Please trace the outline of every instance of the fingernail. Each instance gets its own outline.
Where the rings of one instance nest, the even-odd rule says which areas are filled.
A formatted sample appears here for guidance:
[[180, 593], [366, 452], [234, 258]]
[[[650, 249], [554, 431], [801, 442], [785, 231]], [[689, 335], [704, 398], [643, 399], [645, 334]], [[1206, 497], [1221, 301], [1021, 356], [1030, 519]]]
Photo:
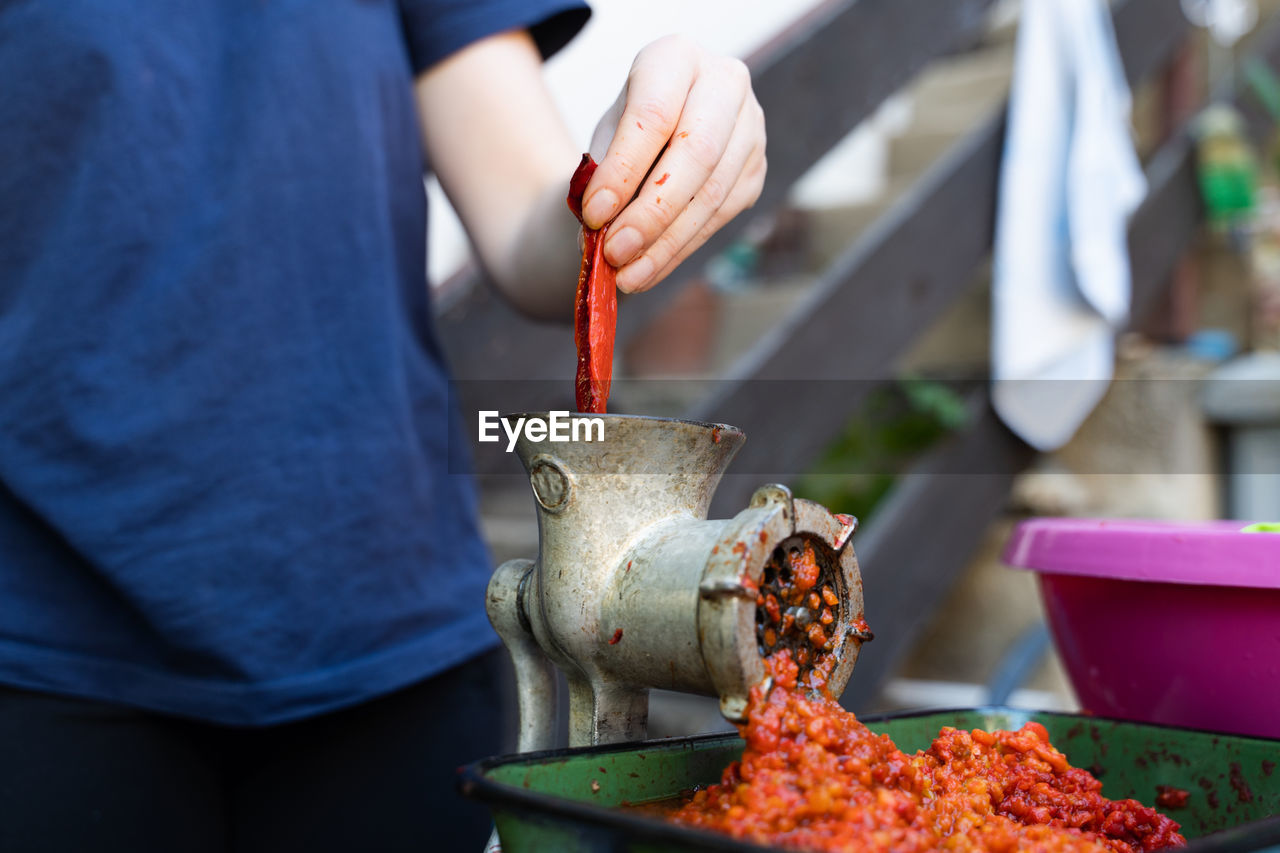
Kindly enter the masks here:
[[610, 233], [605, 243], [604, 250], [606, 259], [615, 266], [620, 267], [634, 260], [643, 247], [643, 237], [637, 229], [630, 226], [625, 226], [616, 233]]
[[648, 283], [654, 272], [654, 263], [649, 257], [644, 256], [624, 268], [620, 269], [616, 279], [617, 288], [625, 292], [634, 292]]
[[615, 212], [619, 204], [619, 200], [615, 193], [608, 189], [601, 189], [596, 192], [587, 202], [583, 209], [583, 216], [589, 226], [595, 228], [602, 226]]

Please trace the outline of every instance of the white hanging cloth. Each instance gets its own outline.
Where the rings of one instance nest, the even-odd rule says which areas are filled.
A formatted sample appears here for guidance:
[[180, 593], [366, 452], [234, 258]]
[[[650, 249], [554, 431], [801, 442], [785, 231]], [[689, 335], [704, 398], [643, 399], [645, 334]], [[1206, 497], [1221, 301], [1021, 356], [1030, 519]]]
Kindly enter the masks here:
[[1105, 392], [1113, 373], [1114, 337], [1128, 319], [1131, 285], [1126, 239], [1128, 219], [1146, 193], [1146, 183], [1130, 137], [1130, 96], [1115, 42], [1109, 10], [1104, 0], [1024, 0], [1017, 42], [997, 212], [992, 303], [992, 401], [997, 412], [1013, 431], [1042, 452], [1067, 442]]

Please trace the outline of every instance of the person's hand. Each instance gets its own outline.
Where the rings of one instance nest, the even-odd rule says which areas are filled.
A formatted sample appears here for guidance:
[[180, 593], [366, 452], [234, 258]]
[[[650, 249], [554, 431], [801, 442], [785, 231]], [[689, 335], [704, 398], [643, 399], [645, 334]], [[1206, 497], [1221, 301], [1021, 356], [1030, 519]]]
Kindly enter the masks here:
[[[620, 268], [616, 283], [624, 292], [651, 288], [736, 214], [751, 206], [760, 195], [765, 173], [765, 121], [742, 62], [711, 56], [683, 38], [670, 37], [651, 44], [639, 53], [618, 101], [599, 125], [590, 149], [600, 164], [586, 190], [584, 214], [591, 228], [612, 221], [605, 242], [606, 258]], [[527, 31], [512, 31], [481, 39], [420, 74], [416, 87], [428, 158], [461, 219], [485, 269], [504, 296], [522, 313], [542, 320], [571, 318], [578, 265], [570, 246], [578, 224], [564, 207], [569, 178], [582, 153], [560, 118], [540, 73], [541, 55]]]
[[650, 44], [638, 54], [617, 102], [599, 123], [591, 148], [600, 164], [584, 194], [584, 219], [594, 229], [611, 222], [604, 245], [605, 259], [619, 268], [618, 289], [632, 293], [652, 287], [734, 216], [754, 204], [761, 191], [766, 170], [764, 114], [752, 91], [748, 69], [740, 60], [711, 55], [683, 37], [670, 36]]

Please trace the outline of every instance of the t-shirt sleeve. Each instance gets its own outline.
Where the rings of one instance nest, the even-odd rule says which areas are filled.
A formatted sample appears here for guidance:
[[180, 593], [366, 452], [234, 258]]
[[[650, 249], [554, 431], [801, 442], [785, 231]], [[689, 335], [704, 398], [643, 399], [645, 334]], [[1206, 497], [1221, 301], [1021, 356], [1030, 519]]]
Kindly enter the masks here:
[[561, 49], [584, 25], [591, 12], [582, 0], [399, 0], [400, 12], [414, 72], [418, 73], [460, 49], [482, 38], [513, 29], [528, 29], [535, 40], [544, 59]]

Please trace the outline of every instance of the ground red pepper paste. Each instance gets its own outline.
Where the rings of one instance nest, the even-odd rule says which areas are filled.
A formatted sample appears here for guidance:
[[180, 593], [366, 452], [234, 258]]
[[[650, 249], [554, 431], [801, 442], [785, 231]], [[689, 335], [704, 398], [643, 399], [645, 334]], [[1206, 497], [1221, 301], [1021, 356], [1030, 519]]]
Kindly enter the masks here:
[[839, 615], [839, 596], [829, 583], [823, 583], [823, 570], [811, 541], [805, 540], [777, 550], [764, 568], [761, 584], [757, 589], [757, 637], [761, 655], [766, 657], [784, 648], [791, 650], [793, 658], [802, 669], [808, 667], [833, 646], [835, 638], [828, 634]]
[[746, 723], [739, 727], [746, 743], [742, 759], [725, 770], [721, 783], [698, 792], [671, 817], [677, 823], [714, 830], [757, 843], [810, 851], [1116, 851], [1122, 853], [1185, 845], [1176, 822], [1134, 800], [1108, 800], [1100, 794], [1101, 783], [1085, 770], [1071, 767], [1040, 724], [1029, 723], [1017, 732], [967, 732], [945, 727], [929, 749], [911, 756], [901, 752], [887, 736], [874, 734], [823, 691], [808, 689], [822, 682], [821, 671], [798, 688], [799, 669], [786, 648], [765, 661], [771, 678], [752, 690]]

